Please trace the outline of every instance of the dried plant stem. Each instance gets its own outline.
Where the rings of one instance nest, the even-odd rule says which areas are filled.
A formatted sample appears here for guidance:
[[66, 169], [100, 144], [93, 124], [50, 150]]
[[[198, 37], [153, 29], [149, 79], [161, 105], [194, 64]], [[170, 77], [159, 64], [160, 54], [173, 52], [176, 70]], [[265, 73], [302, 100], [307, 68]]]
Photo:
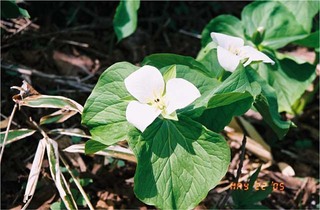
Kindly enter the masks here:
[[[240, 157], [239, 166], [237, 172], [237, 174], [234, 180], [235, 183], [238, 183], [241, 173], [245, 156], [246, 143], [247, 141], [246, 136], [248, 135], [247, 132], [241, 122], [238, 118], [235, 118], [237, 122], [241, 128], [244, 134], [241, 147], [241, 153]], [[230, 196], [232, 191], [230, 189], [227, 194], [224, 197], [220, 203], [219, 201], [218, 208], [221, 209], [225, 206], [225, 205], [227, 201]]]
[[65, 166], [67, 170], [73, 179], [80, 192], [84, 198], [86, 202], [87, 203], [90, 210], [94, 210], [94, 208], [91, 203], [86, 193], [79, 182], [77, 178], [76, 178], [71, 170], [69, 165], [68, 164], [60, 154], [60, 158], [63, 163]]
[[0, 156], [0, 163], [1, 163], [4, 151], [5, 145], [8, 135], [10, 128], [10, 126], [12, 122], [13, 117], [18, 106], [16, 103], [15, 104], [12, 111], [8, 122], [8, 126], [7, 126], [5, 134], [2, 145], [3, 145], [1, 149]]

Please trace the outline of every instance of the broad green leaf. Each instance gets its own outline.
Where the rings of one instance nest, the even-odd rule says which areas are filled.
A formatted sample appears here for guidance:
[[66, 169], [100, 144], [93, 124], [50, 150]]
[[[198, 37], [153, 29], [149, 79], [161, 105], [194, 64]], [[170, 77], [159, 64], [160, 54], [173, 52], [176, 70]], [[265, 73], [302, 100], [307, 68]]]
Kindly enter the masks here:
[[165, 53], [160, 53], [156, 54], [153, 54], [148, 56], [143, 59], [142, 65], [150, 65], [156, 67], [160, 69], [167, 66], [174, 65], [184, 65], [189, 67], [189, 68], [197, 70], [208, 76], [213, 76], [211, 72], [203, 65], [190, 56], [184, 56], [175, 54]]
[[241, 65], [239, 65], [237, 69], [215, 90], [212, 92], [215, 94], [219, 93], [238, 92], [243, 92], [247, 91], [248, 92], [254, 97], [255, 97], [261, 93], [261, 88], [259, 84], [257, 82], [250, 79], [250, 74], [249, 70], [245, 68]]
[[279, 139], [283, 138], [285, 136], [289, 129], [292, 124], [290, 121], [285, 121], [281, 120], [281, 117], [278, 112], [278, 107], [277, 96], [275, 91], [271, 86], [267, 84], [267, 82], [258, 75], [255, 70], [252, 69], [251, 71], [248, 71], [250, 77], [252, 81], [257, 81], [262, 88], [262, 90], [261, 94], [257, 96], [255, 102], [254, 101], [254, 106], [257, 110], [263, 117], [264, 121], [268, 124], [277, 135]]
[[247, 92], [243, 93], [235, 92], [231, 92], [229, 93], [223, 93], [214, 95], [210, 100], [207, 108], [200, 117], [196, 120], [204, 125], [211, 130], [215, 132], [220, 132], [225, 126], [229, 124], [233, 116], [238, 116], [243, 114], [251, 108], [253, 101], [252, 95]]
[[[176, 77], [178, 78], [182, 78], [190, 82], [196, 86], [200, 92], [201, 93], [201, 97], [199, 98], [194, 102], [190, 105], [183, 109], [177, 111], [177, 113], [188, 113], [187, 115], [192, 118], [197, 117], [201, 115], [208, 102], [210, 98], [211, 97], [207, 97], [212, 91], [214, 89], [220, 84], [220, 82], [213, 78], [211, 78], [202, 73], [203, 72], [196, 69], [193, 69], [188, 66], [182, 65], [175, 65], [176, 67]], [[168, 68], [172, 68], [170, 66], [160, 69], [160, 71], [166, 73]]]
[[108, 146], [97, 141], [92, 140], [88, 140], [85, 144], [85, 154], [93, 154], [106, 148]]
[[1, 17], [8, 18], [16, 18], [23, 17], [30, 18], [30, 16], [27, 10], [20, 8], [17, 4], [15, 0], [2, 0], [1, 3]]
[[311, 32], [312, 26], [312, 22], [313, 18], [319, 11], [319, 1], [314, 1], [298, 0], [292, 1], [282, 0], [277, 1], [279, 2], [289, 10], [295, 18], [300, 25], [304, 28], [307, 33]]
[[116, 34], [118, 41], [118, 42], [127, 37], [131, 35], [136, 30], [138, 17], [138, 10], [140, 6], [140, 0], [121, 0], [116, 10], [116, 12], [113, 21], [114, 30]]
[[279, 60], [275, 66], [267, 66], [261, 63], [258, 70], [261, 77], [265, 79], [269, 85], [273, 87], [277, 95], [278, 102], [279, 106], [279, 112], [285, 111], [291, 113], [292, 113], [291, 107], [295, 102], [304, 92], [308, 87], [314, 79], [316, 75], [315, 66], [308, 63], [298, 64], [290, 59], [284, 58], [283, 60]]
[[218, 132], [222, 130], [231, 121], [232, 117], [244, 114], [252, 105], [254, 98], [261, 93], [261, 89], [260, 85], [256, 82], [251, 80], [249, 74], [248, 70], [239, 65], [236, 71], [232, 73], [229, 77], [218, 86], [210, 91], [205, 97], [207, 97], [202, 101], [198, 101], [195, 106], [199, 106], [198, 103], [207, 108], [200, 117], [196, 119], [208, 128], [213, 131]]
[[295, 41], [294, 44], [296, 44], [311, 48], [319, 48], [319, 36], [320, 38], [319, 30], [317, 30], [317, 31], [310, 34], [306, 37], [300, 40]]
[[[16, 130], [9, 130], [6, 142], [5, 141], [5, 145], [7, 145], [11, 143], [27, 137], [35, 133], [36, 131], [37, 130], [25, 129], [20, 129]], [[0, 146], [2, 146], [5, 135], [5, 131], [4, 131], [0, 133]]]
[[121, 62], [113, 65], [106, 70], [100, 77], [95, 87], [85, 104], [82, 119], [82, 123], [89, 127], [92, 138], [93, 139], [107, 145], [113, 144], [119, 141], [128, 139], [127, 134], [128, 132], [133, 126], [127, 122], [125, 114], [126, 108], [129, 102], [130, 101], [126, 99], [131, 97], [124, 84], [124, 79], [137, 69], [139, 68], [127, 62]]
[[161, 209], [190, 209], [195, 207], [207, 194], [210, 189], [217, 185], [226, 172], [230, 161], [230, 150], [225, 140], [219, 135], [208, 130], [200, 124], [186, 117], [179, 115], [179, 121], [163, 120], [157, 119], [151, 126], [147, 128], [143, 134], [135, 130], [130, 133], [130, 138], [129, 145], [133, 150], [138, 160], [136, 172], [134, 179], [134, 190], [137, 197], [147, 204], [156, 206]]
[[[226, 80], [211, 93], [208, 97], [212, 97], [217, 94], [226, 93], [233, 93], [238, 92], [243, 94], [246, 91], [250, 93], [255, 99], [254, 106], [261, 114], [268, 125], [272, 128], [279, 138], [282, 138], [287, 132], [291, 124], [292, 123], [281, 120], [278, 110], [277, 97], [274, 90], [250, 67], [244, 68], [240, 66], [237, 70], [230, 75]], [[240, 115], [246, 112], [252, 104], [252, 101], [249, 96], [247, 99], [241, 98], [234, 98], [234, 102], [224, 106], [207, 110], [203, 114], [198, 120], [212, 130], [217, 132], [223, 129], [230, 121], [232, 117]], [[212, 98], [211, 103], [220, 103], [213, 98]]]
[[239, 37], [244, 39], [244, 31], [242, 23], [239, 19], [233, 16], [229, 15], [221, 15], [211, 20], [205, 27], [202, 32], [202, 39], [201, 41], [202, 47], [205, 47], [208, 43], [212, 41], [210, 34], [211, 32], [215, 32], [227, 34], [233, 36]]
[[245, 28], [245, 32], [250, 38], [257, 30], [262, 28], [265, 32], [263, 41], [260, 45], [271, 47], [269, 48], [277, 49], [286, 45], [291, 42], [307, 37], [307, 32], [297, 21], [294, 15], [282, 4], [278, 2], [272, 2], [258, 1], [250, 4], [245, 7], [242, 12], [242, 23]]

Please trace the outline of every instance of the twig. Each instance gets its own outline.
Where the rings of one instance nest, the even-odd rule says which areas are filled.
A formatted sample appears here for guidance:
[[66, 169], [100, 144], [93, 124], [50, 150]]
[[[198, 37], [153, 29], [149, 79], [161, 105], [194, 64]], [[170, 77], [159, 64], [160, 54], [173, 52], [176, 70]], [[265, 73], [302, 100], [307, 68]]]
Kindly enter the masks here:
[[6, 70], [18, 72], [21, 74], [30, 76], [33, 75], [49, 79], [57, 83], [70, 86], [83, 91], [90, 92], [92, 91], [93, 87], [92, 85], [88, 84], [80, 83], [81, 79], [77, 77], [72, 76], [66, 77], [68, 76], [62, 76], [51, 74], [44, 73], [40, 71], [34, 69], [30, 69], [18, 67], [12, 64], [7, 64], [2, 61], [1, 62], [1, 68], [5, 69]]
[[199, 34], [194, 33], [187, 31], [183, 29], [181, 29], [180, 28], [179, 33], [192, 37], [199, 39], [201, 39], [202, 36]]
[[87, 203], [90, 210], [94, 210], [94, 208], [91, 203], [86, 193], [79, 182], [77, 178], [76, 178], [71, 170], [69, 165], [68, 164], [60, 154], [59, 156], [61, 160], [65, 166], [67, 170], [73, 179], [80, 192], [84, 198], [86, 202]]
[[32, 22], [31, 20], [30, 22], [30, 20], [26, 18], [25, 21], [26, 19], [26, 23], [20, 27], [18, 29], [14, 34], [16, 34], [20, 32], [29, 26]]
[[[247, 132], [241, 122], [238, 118], [235, 118], [237, 122], [241, 128], [244, 134], [241, 147], [241, 152], [239, 166], [237, 172], [237, 174], [234, 180], [235, 183], [238, 183], [241, 173], [243, 165], [245, 155], [246, 141], [247, 141], [246, 136], [248, 135]], [[227, 194], [224, 197], [218, 206], [220, 208], [222, 208], [226, 203], [232, 192], [230, 189]]]
[[12, 122], [13, 117], [18, 106], [16, 103], [15, 104], [11, 113], [9, 120], [8, 125], [6, 129], [5, 135], [4, 137], [0, 155], [0, 163], [1, 163], [4, 151], [5, 145], [8, 135], [10, 128], [10, 126]]
[[61, 40], [55, 39], [56, 42], [65, 43], [71, 45], [82, 47], [84, 48], [88, 48], [89, 46], [90, 45], [86, 43], [82, 43], [70, 40]]
[[80, 30], [97, 29], [110, 29], [104, 24], [87, 24], [89, 25], [85, 25], [77, 26], [72, 28], [68, 28], [66, 29], [48, 33], [30, 37], [24, 38], [25, 39], [15, 40], [14, 42], [3, 45], [0, 48], [1, 50], [12, 46], [20, 43], [21, 42], [29, 41], [34, 39], [41, 38], [50, 38], [56, 35], [69, 34], [79, 32]]

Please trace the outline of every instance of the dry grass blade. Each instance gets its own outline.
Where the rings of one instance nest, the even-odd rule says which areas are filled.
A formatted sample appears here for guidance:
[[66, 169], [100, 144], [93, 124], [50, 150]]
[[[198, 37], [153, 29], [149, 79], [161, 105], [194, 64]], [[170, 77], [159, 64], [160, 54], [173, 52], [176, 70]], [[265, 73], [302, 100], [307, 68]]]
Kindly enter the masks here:
[[23, 85], [20, 87], [13, 86], [12, 89], [16, 89], [21, 90], [19, 94], [13, 96], [13, 100], [20, 106], [26, 106], [36, 108], [55, 108], [67, 110], [72, 110], [80, 113], [81, 114], [83, 110], [83, 108], [80, 104], [73, 100], [62, 96], [43, 95], [39, 93], [29, 84], [25, 81], [23, 81]]
[[[5, 145], [7, 145], [11, 143], [22, 139], [33, 134], [37, 130], [25, 129], [20, 129], [16, 130], [9, 130], [8, 133], [7, 139], [5, 143]], [[1, 132], [0, 135], [0, 146], [2, 146], [5, 135], [6, 132]]]
[[[108, 156], [125, 160], [136, 163], [137, 162], [136, 158], [131, 150], [128, 149], [117, 145], [114, 146], [110, 146], [103, 150], [95, 153], [93, 153], [97, 155]], [[69, 148], [64, 149], [64, 151], [72, 153], [85, 153], [85, 145], [83, 144], [76, 144], [74, 145], [67, 147]]]
[[61, 109], [49, 115], [47, 115], [43, 117], [41, 117], [40, 121], [40, 125], [44, 124], [57, 123], [61, 123], [65, 121], [77, 113], [76, 111], [72, 110]]
[[26, 203], [23, 207], [22, 209], [26, 209], [30, 203], [35, 191], [38, 180], [40, 173], [44, 155], [46, 147], [46, 143], [44, 139], [41, 139], [39, 142], [34, 159], [33, 161], [31, 170], [29, 175], [27, 184], [24, 196], [24, 198], [23, 202]]
[[25, 98], [21, 100], [17, 100], [20, 106], [26, 106], [36, 108], [58, 108], [63, 109], [76, 111], [82, 114], [83, 108], [81, 105], [74, 101], [68, 98], [61, 96], [40, 95], [35, 95], [37, 96], [32, 96]]
[[[13, 117], [17, 108], [17, 104], [15, 104], [13, 109], [9, 118], [8, 126], [7, 126], [6, 130], [2, 143], [4, 145], [6, 145], [6, 142], [10, 128], [10, 126], [12, 122]], [[3, 146], [1, 147], [0, 158], [0, 163], [1, 163], [4, 151], [5, 146]]]
[[86, 138], [90, 139], [92, 137], [87, 135], [86, 134], [83, 130], [82, 130], [78, 128], [74, 128], [66, 129], [60, 128], [62, 129], [54, 129], [48, 132], [48, 134], [56, 134], [63, 135], [74, 136], [79, 137]]
[[72, 171], [71, 171], [69, 166], [64, 159], [60, 156], [60, 158], [65, 166], [67, 170], [73, 179], [80, 192], [88, 205], [90, 209], [90, 210], [94, 210], [94, 208], [91, 203], [87, 195], [81, 185], [77, 178], [75, 177]]
[[58, 144], [53, 140], [47, 137], [46, 140], [47, 140], [46, 144], [47, 148], [47, 154], [49, 161], [49, 166], [52, 177], [59, 192], [61, 198], [67, 208], [71, 210], [78, 209], [75, 201], [73, 197], [66, 181], [64, 177], [61, 172], [59, 164], [59, 157]]

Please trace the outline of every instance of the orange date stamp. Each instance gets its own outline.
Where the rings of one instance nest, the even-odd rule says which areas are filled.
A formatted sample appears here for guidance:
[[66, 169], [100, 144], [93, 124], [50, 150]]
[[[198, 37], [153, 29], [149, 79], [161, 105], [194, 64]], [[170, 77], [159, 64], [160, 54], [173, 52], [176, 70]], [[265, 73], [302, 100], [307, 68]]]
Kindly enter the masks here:
[[[231, 182], [230, 185], [230, 190], [242, 190], [246, 191], [249, 190], [249, 183], [247, 182], [241, 182], [235, 183], [237, 182]], [[254, 190], [266, 190], [266, 189], [269, 185], [269, 183], [267, 182], [263, 182], [255, 181], [254, 185], [253, 186]], [[274, 182], [272, 181], [271, 183], [273, 191], [275, 190], [280, 191], [284, 191], [285, 188], [284, 183], [280, 182]]]

